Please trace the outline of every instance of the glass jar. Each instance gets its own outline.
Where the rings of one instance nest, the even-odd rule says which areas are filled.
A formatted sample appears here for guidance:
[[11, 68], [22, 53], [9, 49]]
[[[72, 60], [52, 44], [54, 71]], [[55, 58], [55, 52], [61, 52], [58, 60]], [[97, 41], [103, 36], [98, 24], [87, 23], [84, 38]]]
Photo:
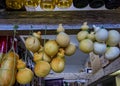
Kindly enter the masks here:
[[41, 0], [40, 5], [41, 9], [42, 9], [46, 11], [50, 11], [54, 10], [56, 4], [56, 0]]
[[14, 9], [21, 9], [23, 6], [24, 1], [22, 0], [6, 0], [6, 4], [7, 8]]
[[5, 0], [0, 0], [0, 11], [3, 10], [5, 10], [6, 7]]
[[25, 0], [24, 4], [25, 6], [30, 8], [34, 8], [38, 7], [38, 6], [40, 2], [40, 0]]
[[89, 2], [89, 6], [92, 8], [99, 8], [103, 6], [104, 4], [104, 0], [88, 0]]
[[88, 4], [88, 0], [73, 0], [73, 6], [76, 8], [83, 8], [87, 6]]
[[104, 0], [105, 4], [105, 7], [108, 9], [115, 9], [120, 7], [120, 1], [118, 0]]
[[69, 8], [72, 4], [73, 1], [71, 0], [56, 0], [57, 6], [59, 8]]

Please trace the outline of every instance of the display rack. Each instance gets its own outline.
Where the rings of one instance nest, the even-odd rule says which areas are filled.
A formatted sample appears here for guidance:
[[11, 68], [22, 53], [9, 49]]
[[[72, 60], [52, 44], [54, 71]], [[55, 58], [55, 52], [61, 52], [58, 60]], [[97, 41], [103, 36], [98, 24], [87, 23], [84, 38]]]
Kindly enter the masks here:
[[[57, 32], [55, 31], [58, 26], [58, 24], [62, 23], [64, 25], [62, 26], [66, 28], [66, 33], [71, 34], [76, 34], [80, 30], [80, 26], [81, 26], [83, 22], [87, 21], [89, 26], [90, 26], [90, 29], [92, 29], [92, 25], [102, 26], [108, 29], [115, 29], [119, 31], [120, 31], [120, 9], [112, 10], [103, 10], [101, 9], [97, 10], [73, 10], [57, 11], [36, 11], [32, 12], [28, 11], [29, 12], [23, 11], [6, 11], [0, 12], [0, 35], [13, 35], [13, 25], [18, 23], [19, 27], [17, 35], [28, 35], [29, 33], [28, 29], [29, 30], [31, 30], [30, 26], [33, 25], [34, 28], [32, 29], [35, 31], [41, 30], [42, 33], [44, 33], [45, 26], [47, 26], [48, 32], [47, 30], [47, 34], [54, 34]], [[120, 64], [119, 66], [120, 61], [120, 57], [114, 61], [106, 67], [101, 69], [95, 74], [92, 75], [88, 83], [89, 86], [92, 86], [92, 84], [95, 84], [103, 80], [103, 78], [107, 77], [107, 78], [111, 76], [108, 76], [108, 75], [120, 69]]]
[[[73, 4], [68, 8], [58, 8], [56, 5], [55, 9], [52, 10], [55, 11], [76, 11], [89, 10], [108, 10], [108, 9], [104, 7], [106, 6], [104, 6], [97, 8], [91, 8], [88, 4], [86, 7], [82, 8], [77, 8], [73, 6]], [[25, 5], [26, 12], [27, 11], [43, 11], [45, 10], [41, 9], [39, 5], [35, 8], [26, 7]]]

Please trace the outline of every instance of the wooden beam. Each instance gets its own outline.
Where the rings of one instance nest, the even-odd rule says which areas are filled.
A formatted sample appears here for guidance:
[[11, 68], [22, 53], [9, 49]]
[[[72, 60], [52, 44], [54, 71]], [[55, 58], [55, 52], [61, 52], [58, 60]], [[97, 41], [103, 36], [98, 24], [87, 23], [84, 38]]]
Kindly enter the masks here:
[[120, 70], [120, 57], [118, 58], [106, 67], [104, 68], [105, 76], [110, 74], [118, 70]]
[[104, 76], [104, 71], [105, 70], [101, 69], [96, 73], [91, 75], [91, 77], [88, 82], [88, 85], [92, 84], [93, 83], [94, 83], [100, 79]]
[[111, 73], [118, 71], [116, 70], [120, 70], [120, 64], [119, 66], [120, 62], [120, 57], [119, 57], [116, 59], [107, 66], [108, 67], [102, 68], [96, 73], [91, 76], [88, 83], [88, 86], [93, 86], [98, 84], [96, 83], [99, 83], [103, 81], [112, 77], [115, 77], [110, 75], [111, 74], [113, 74]]
[[117, 76], [115, 77], [116, 81], [116, 86], [120, 86], [120, 76]]
[[[26, 26], [26, 28], [26, 29], [30, 27], [31, 23], [33, 25], [39, 26], [39, 28], [43, 28], [43, 30], [45, 25], [49, 26], [47, 27], [51, 29], [55, 29], [57, 28], [59, 23], [63, 23], [63, 25], [64, 25], [66, 29], [79, 29], [83, 22], [87, 21], [90, 26], [91, 27], [94, 23], [95, 25], [104, 26], [106, 28], [120, 28], [120, 10], [98, 10], [96, 11], [66, 11], [68, 12], [64, 11], [58, 11], [56, 12], [52, 11], [46, 12], [47, 11], [38, 12], [34, 12], [18, 11], [11, 11], [13, 12], [9, 11], [1, 12], [0, 15], [0, 26], [1, 24], [8, 25], [18, 24], [21, 25]], [[27, 25], [28, 25], [30, 26], [27, 27]], [[24, 29], [25, 29], [25, 28], [21, 28]]]
[[[12, 36], [13, 34], [13, 30], [0, 30], [0, 36], [7, 36], [5, 35]], [[20, 35], [30, 35], [30, 34], [32, 30], [17, 30], [17, 34], [15, 34], [19, 36]], [[78, 33], [80, 31], [77, 29], [73, 29], [75, 30], [66, 30], [65, 32], [70, 35], [74, 35]], [[48, 35], [56, 35], [57, 34], [56, 30], [47, 30], [46, 33]], [[37, 29], [39, 30], [33, 30], [34, 32], [41, 31], [42, 35], [46, 34], [45, 33], [45, 30], [41, 30]]]
[[57, 77], [61, 78], [64, 78], [66, 80], [83, 80], [81, 79], [87, 80], [89, 76], [89, 74], [85, 72], [80, 72], [82, 73], [59, 73], [61, 74], [55, 73], [51, 73], [45, 78], [59, 78]]
[[[119, 23], [120, 21], [120, 10], [100, 10], [96, 11], [56, 11], [58, 12], [51, 11], [45, 12], [47, 11], [37, 12], [33, 12], [17, 11], [7, 11], [0, 13], [0, 23], [7, 24], [7, 23], [10, 24], [14, 22], [15, 23], [17, 22], [21, 24], [57, 24], [61, 23], [66, 24], [77, 24], [82, 23], [86, 21], [88, 21], [90, 23], [96, 23], [94, 24], [102, 23], [104, 24], [109, 22], [109, 24]], [[35, 21], [32, 21], [33, 20]]]
[[13, 25], [18, 23], [19, 27], [18, 35], [28, 35], [31, 28], [30, 26], [33, 25], [33, 30], [36, 31], [40, 30], [44, 32], [44, 31], [47, 26], [47, 30], [48, 34], [56, 34], [56, 31], [54, 31], [58, 28], [58, 24], [62, 23], [64, 28], [65, 28], [67, 33], [70, 34], [77, 34], [80, 29], [81, 26], [83, 22], [87, 21], [89, 26], [90, 26], [90, 29], [92, 29], [92, 26], [93, 24], [101, 27], [102, 26], [108, 29], [115, 29], [120, 31], [120, 10], [98, 10], [94, 11], [54, 11], [47, 11], [35, 12], [17, 11], [8, 11], [0, 12], [0, 35], [8, 35], [8, 34], [12, 35]]

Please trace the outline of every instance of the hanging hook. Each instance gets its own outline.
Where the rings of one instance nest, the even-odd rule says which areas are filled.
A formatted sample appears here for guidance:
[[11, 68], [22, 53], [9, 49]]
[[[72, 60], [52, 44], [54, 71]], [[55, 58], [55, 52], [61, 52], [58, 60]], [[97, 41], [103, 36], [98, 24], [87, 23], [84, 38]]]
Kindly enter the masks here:
[[11, 48], [14, 52], [14, 41], [17, 31], [16, 31], [19, 27], [16, 23], [13, 27], [13, 31], [14, 31], [13, 35], [12, 46]]
[[[46, 38], [47, 26], [45, 24], [45, 31], [44, 35], [45, 35], [43, 46], [45, 45], [46, 39]], [[43, 47], [43, 51], [42, 60], [43, 60], [45, 53], [44, 54], [44, 49]]]
[[31, 29], [29, 34], [32, 35], [33, 31], [33, 25], [30, 26]]

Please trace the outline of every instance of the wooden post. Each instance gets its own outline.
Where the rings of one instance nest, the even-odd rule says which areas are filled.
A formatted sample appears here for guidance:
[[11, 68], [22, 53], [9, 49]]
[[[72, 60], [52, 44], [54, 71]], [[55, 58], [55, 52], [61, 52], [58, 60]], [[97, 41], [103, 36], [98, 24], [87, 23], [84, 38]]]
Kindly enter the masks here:
[[116, 86], [120, 86], [120, 74], [119, 76], [116, 76], [115, 80], [116, 78]]

